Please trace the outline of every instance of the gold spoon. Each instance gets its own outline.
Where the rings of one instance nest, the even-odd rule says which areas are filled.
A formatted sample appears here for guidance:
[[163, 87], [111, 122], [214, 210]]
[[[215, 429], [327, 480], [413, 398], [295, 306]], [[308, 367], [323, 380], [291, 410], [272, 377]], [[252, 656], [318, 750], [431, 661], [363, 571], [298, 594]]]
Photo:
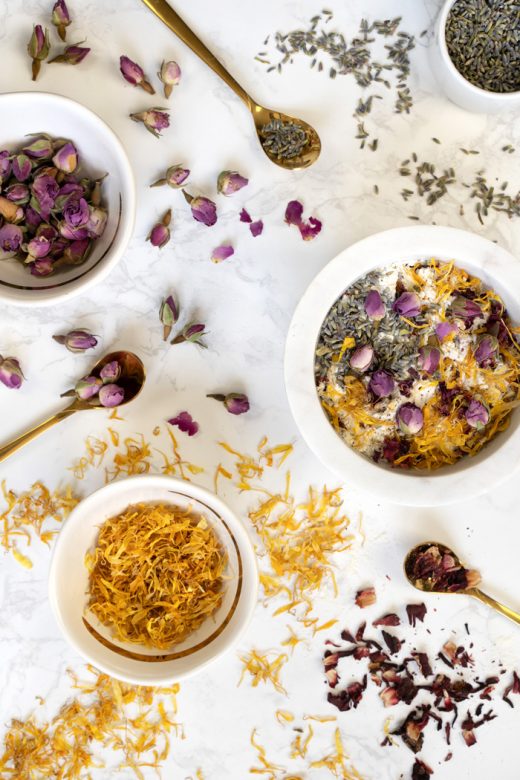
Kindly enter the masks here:
[[[91, 370], [90, 374], [98, 374], [105, 364], [116, 360], [121, 365], [121, 375], [118, 381], [125, 389], [125, 397], [120, 406], [125, 405], [131, 401], [140, 393], [145, 381], [145, 370], [142, 362], [133, 352], [123, 351], [116, 351], [102, 357]], [[41, 433], [77, 412], [92, 409], [103, 409], [107, 407], [91, 405], [88, 400], [83, 400], [76, 397], [70, 405], [0, 448], [0, 463]]]
[[[318, 159], [321, 149], [320, 139], [314, 128], [304, 121], [286, 114], [266, 108], [255, 102], [243, 88], [231, 75], [222, 64], [209, 50], [165, 0], [143, 0], [146, 6], [167, 26], [225, 82], [243, 101], [251, 112], [261, 147], [270, 160], [281, 167], [292, 170], [308, 167]], [[304, 130], [307, 136], [306, 144], [298, 155], [291, 157], [285, 157], [273, 153], [265, 146], [266, 140], [263, 129], [272, 121], [279, 121], [296, 125]]]
[[449, 547], [437, 542], [426, 542], [416, 546], [410, 550], [406, 556], [404, 563], [404, 568], [405, 574], [408, 580], [413, 586], [422, 591], [438, 593], [461, 594], [472, 596], [515, 622], [520, 624], [520, 614], [509, 608], [483, 592], [475, 586], [460, 590], [454, 591], [443, 590], [435, 587], [435, 583], [432, 578], [424, 579], [420, 579], [414, 576], [413, 571], [413, 562], [417, 555], [432, 546], [436, 546], [441, 554], [449, 554], [455, 560], [456, 564], [463, 566], [458, 557]]

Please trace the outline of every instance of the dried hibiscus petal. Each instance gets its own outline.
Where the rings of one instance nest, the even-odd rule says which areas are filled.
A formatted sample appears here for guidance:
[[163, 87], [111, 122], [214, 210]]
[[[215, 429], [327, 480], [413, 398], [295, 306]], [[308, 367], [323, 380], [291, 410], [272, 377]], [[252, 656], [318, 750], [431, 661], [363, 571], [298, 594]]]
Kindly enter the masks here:
[[392, 655], [397, 653], [400, 649], [403, 642], [393, 635], [383, 629], [382, 634], [383, 638], [389, 650]]
[[375, 589], [374, 587], [369, 587], [356, 592], [355, 602], [358, 607], [363, 608], [370, 606], [375, 603], [377, 599]]
[[389, 613], [372, 622], [372, 626], [376, 627], [379, 626], [396, 626], [400, 625], [400, 620], [397, 614], [393, 613]]
[[509, 693], [520, 694], [520, 678], [515, 670], [513, 672], [513, 680], [511, 684], [507, 687], [503, 695], [503, 700], [507, 702], [511, 707], [514, 707], [513, 702], [509, 699]]
[[411, 604], [406, 606], [406, 610], [409, 622], [411, 626], [415, 627], [417, 621], [423, 622], [427, 611], [425, 604], [421, 603], [422, 604]]
[[433, 770], [426, 764], [422, 761], [416, 758], [414, 765], [412, 769], [412, 780], [427, 780], [433, 774]]
[[423, 652], [412, 652], [412, 658], [416, 661], [418, 665], [420, 670], [424, 677], [430, 677], [433, 673], [427, 654]]

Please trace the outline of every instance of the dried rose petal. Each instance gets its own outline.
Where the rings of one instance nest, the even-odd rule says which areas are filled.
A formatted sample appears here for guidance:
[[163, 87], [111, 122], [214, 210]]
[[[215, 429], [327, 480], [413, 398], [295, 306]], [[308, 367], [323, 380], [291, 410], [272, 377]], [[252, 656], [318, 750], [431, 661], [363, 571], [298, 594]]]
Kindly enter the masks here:
[[239, 216], [241, 222], [251, 223], [252, 219], [250, 215], [245, 208], [242, 208], [242, 209]]
[[350, 356], [350, 368], [361, 373], [366, 372], [372, 363], [374, 358], [374, 351], [371, 345], [365, 345], [355, 349]]
[[0, 354], [0, 382], [6, 387], [10, 389], [18, 389], [21, 387], [24, 377], [19, 361], [13, 357], [9, 357], [3, 358]]
[[116, 384], [110, 383], [103, 385], [99, 390], [99, 401], [103, 407], [112, 408], [118, 406], [123, 402], [125, 394], [124, 389]]
[[248, 226], [253, 237], [256, 237], [260, 235], [263, 231], [263, 226], [264, 228], [263, 221], [261, 220], [257, 220], [253, 222]]
[[438, 348], [427, 345], [419, 348], [419, 365], [422, 370], [429, 374], [433, 374], [438, 368], [440, 360], [440, 351]]
[[480, 401], [476, 399], [472, 399], [469, 404], [464, 414], [466, 420], [470, 426], [478, 430], [482, 430], [488, 423], [490, 418], [489, 408]]
[[400, 620], [397, 614], [393, 613], [389, 613], [376, 620], [372, 622], [372, 626], [376, 627], [381, 626], [396, 626], [400, 625]]
[[56, 342], [65, 346], [70, 351], [74, 353], [80, 353], [97, 346], [99, 340], [87, 330], [73, 330], [64, 335], [57, 335], [52, 337]]
[[227, 170], [221, 172], [218, 177], [217, 184], [217, 188], [218, 192], [224, 195], [229, 196], [240, 190], [248, 184], [249, 180], [236, 171], [231, 171]]
[[199, 425], [187, 411], [183, 411], [175, 417], [170, 419], [167, 421], [170, 425], [179, 427], [178, 428], [183, 432], [187, 433], [190, 437], [196, 434], [199, 430]]
[[240, 393], [229, 393], [227, 394], [207, 394], [206, 397], [214, 399], [223, 403], [228, 412], [235, 415], [239, 415], [248, 412], [250, 408], [250, 404], [247, 395]]
[[64, 41], [66, 40], [66, 27], [70, 25], [71, 19], [65, 0], [56, 0], [52, 10], [52, 15], [51, 19], [54, 26], [56, 26], [59, 37]]
[[386, 313], [386, 308], [380, 293], [374, 289], [369, 291], [365, 299], [364, 306], [365, 312], [370, 319], [377, 321], [382, 319]]
[[79, 44], [74, 44], [65, 48], [63, 53], [53, 58], [49, 63], [62, 63], [76, 65], [80, 63], [84, 60], [91, 50], [90, 48], [80, 46]]
[[217, 221], [217, 212], [215, 203], [209, 199], [201, 196], [195, 197], [192, 196], [184, 190], [182, 190], [184, 197], [190, 206], [193, 218], [197, 221], [207, 226], [213, 226]]
[[499, 349], [499, 344], [497, 338], [494, 336], [489, 334], [480, 335], [474, 354], [476, 360], [481, 367], [488, 367], [493, 365]]
[[412, 403], [404, 403], [397, 409], [396, 417], [400, 430], [407, 435], [414, 435], [420, 432], [424, 423], [424, 418], [421, 409]]
[[421, 302], [417, 294], [413, 292], [403, 292], [395, 301], [393, 305], [393, 310], [403, 317], [410, 318], [416, 318], [421, 312], [422, 307]]
[[440, 342], [443, 342], [451, 339], [454, 335], [458, 333], [458, 327], [456, 323], [452, 323], [447, 321], [439, 322], [435, 327], [435, 331], [436, 335]]
[[215, 263], [219, 263], [227, 259], [234, 254], [234, 248], [230, 245], [221, 245], [214, 249], [211, 256], [211, 260]]
[[160, 137], [162, 130], [168, 128], [170, 123], [168, 113], [169, 109], [159, 108], [154, 108], [130, 114], [130, 118], [134, 121], [143, 123], [147, 130], [156, 137]]
[[395, 383], [393, 377], [387, 372], [383, 370], [377, 370], [372, 375], [368, 385], [370, 390], [376, 398], [385, 398], [392, 394], [395, 388]]
[[149, 94], [155, 94], [155, 90], [146, 78], [143, 70], [140, 66], [125, 55], [120, 55], [120, 71], [123, 77], [126, 81], [134, 86], [139, 86]]
[[181, 75], [181, 70], [178, 64], [174, 61], [163, 61], [161, 68], [157, 75], [164, 86], [164, 94], [167, 99], [170, 97], [173, 87], [177, 85], [180, 81]]
[[45, 34], [41, 25], [34, 25], [33, 32], [27, 47], [29, 55], [32, 59], [32, 81], [36, 80], [40, 71], [41, 62], [47, 58], [50, 50], [49, 32], [45, 28]]
[[299, 228], [302, 238], [306, 241], [314, 239], [321, 231], [322, 225], [321, 221], [314, 217], [310, 217], [307, 223], [302, 219], [303, 211], [303, 205], [298, 201], [290, 201], [286, 207], [285, 216], [285, 222], [289, 225], [295, 225]]
[[418, 604], [410, 604], [406, 606], [406, 610], [409, 622], [411, 626], [415, 627], [417, 621], [423, 622], [427, 611], [426, 607], [424, 603]]
[[356, 592], [355, 602], [357, 606], [361, 608], [365, 608], [374, 604], [377, 599], [376, 592], [374, 587], [369, 587]]

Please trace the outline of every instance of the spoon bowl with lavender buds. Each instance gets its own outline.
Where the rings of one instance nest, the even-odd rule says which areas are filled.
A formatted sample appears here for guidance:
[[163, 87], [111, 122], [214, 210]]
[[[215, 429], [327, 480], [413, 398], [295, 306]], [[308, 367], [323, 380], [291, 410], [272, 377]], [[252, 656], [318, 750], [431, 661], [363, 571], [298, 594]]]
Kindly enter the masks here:
[[520, 624], [520, 614], [486, 594], [477, 587], [480, 583], [481, 579], [480, 573], [476, 570], [466, 568], [461, 562], [459, 558], [450, 548], [443, 544], [429, 541], [419, 544], [412, 548], [405, 557], [404, 570], [406, 577], [412, 586], [424, 592], [450, 594], [462, 594], [472, 596], [513, 621]]
[[321, 141], [315, 129], [304, 120], [265, 107], [256, 102], [235, 79], [165, 0], [143, 0], [146, 6], [221, 78], [242, 100], [251, 112], [260, 144], [262, 149], [270, 161], [283, 168], [293, 170], [309, 167], [318, 159], [321, 149]]
[[121, 407], [131, 402], [139, 395], [145, 382], [145, 370], [142, 361], [134, 353], [123, 350], [105, 354], [92, 368], [88, 375], [78, 381], [74, 389], [68, 391], [61, 396], [73, 398], [71, 403], [63, 409], [9, 442], [0, 448], [0, 463], [37, 436], [59, 422], [66, 419], [77, 412], [86, 410]]

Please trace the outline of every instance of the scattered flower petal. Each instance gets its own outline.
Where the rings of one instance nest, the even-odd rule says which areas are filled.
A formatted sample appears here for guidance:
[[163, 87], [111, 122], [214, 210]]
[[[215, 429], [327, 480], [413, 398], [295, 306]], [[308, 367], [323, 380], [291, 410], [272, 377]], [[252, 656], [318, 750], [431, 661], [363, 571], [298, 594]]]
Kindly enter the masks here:
[[369, 291], [365, 299], [364, 306], [365, 312], [370, 319], [377, 321], [382, 319], [386, 313], [386, 308], [380, 294], [377, 290], [374, 289]]
[[303, 240], [308, 241], [313, 239], [320, 233], [322, 226], [321, 221], [314, 217], [310, 217], [307, 223], [302, 219], [303, 211], [303, 205], [298, 201], [290, 201], [286, 207], [285, 216], [286, 223], [290, 225], [296, 225], [299, 229]]
[[258, 220], [253, 222], [248, 226], [253, 237], [256, 237], [260, 235], [263, 231], [263, 226], [264, 228], [263, 222], [262, 220]]
[[417, 294], [413, 292], [403, 292], [396, 300], [393, 305], [393, 310], [403, 317], [413, 318], [419, 315], [421, 311], [421, 303]]
[[175, 417], [170, 419], [167, 421], [170, 425], [178, 427], [181, 431], [186, 433], [190, 436], [195, 435], [199, 430], [199, 425], [187, 411], [183, 411]]
[[221, 245], [214, 249], [211, 256], [211, 260], [215, 263], [219, 263], [227, 259], [234, 254], [234, 248], [230, 245]]
[[245, 208], [242, 208], [242, 209], [239, 216], [241, 222], [250, 223], [252, 222], [252, 219], [250, 215]]

